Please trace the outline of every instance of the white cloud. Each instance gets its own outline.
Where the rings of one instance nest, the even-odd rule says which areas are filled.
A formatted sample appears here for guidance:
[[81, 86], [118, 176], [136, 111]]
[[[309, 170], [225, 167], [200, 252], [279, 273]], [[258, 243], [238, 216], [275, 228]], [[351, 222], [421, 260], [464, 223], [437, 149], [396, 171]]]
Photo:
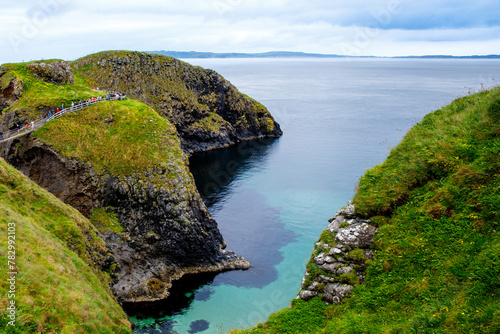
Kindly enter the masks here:
[[484, 0], [472, 2], [463, 0], [321, 0], [186, 0], [182, 1], [164, 0], [108, 0], [29, 0], [21, 2], [10, 2], [4, 5], [0, 14], [1, 46], [0, 62], [47, 58], [73, 59], [95, 51], [115, 49], [150, 50], [187, 50], [225, 52], [257, 52], [277, 50], [368, 55], [432, 54], [438, 51], [459, 55], [472, 54], [500, 53], [500, 45], [497, 41], [500, 31], [500, 5], [497, 0]]

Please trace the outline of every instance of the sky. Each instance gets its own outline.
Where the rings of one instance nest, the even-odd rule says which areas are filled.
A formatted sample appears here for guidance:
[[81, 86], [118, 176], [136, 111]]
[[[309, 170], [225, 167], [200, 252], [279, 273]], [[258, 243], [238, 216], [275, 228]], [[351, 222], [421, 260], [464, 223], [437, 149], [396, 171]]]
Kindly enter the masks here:
[[0, 0], [0, 63], [57, 58], [71, 60], [93, 53], [106, 50], [132, 50], [145, 51], [162, 50], [216, 52], [244, 52], [291, 51], [359, 56], [453, 55], [458, 56], [500, 54], [500, 1], [496, 0], [176, 0], [30, 0], [16, 1]]

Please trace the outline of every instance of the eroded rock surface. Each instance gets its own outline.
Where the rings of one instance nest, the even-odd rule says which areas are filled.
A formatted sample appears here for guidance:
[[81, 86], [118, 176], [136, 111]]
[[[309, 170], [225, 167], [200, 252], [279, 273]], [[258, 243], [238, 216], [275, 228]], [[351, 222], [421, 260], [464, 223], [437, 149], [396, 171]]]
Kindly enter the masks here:
[[0, 116], [2, 111], [2, 110], [9, 107], [19, 99], [22, 95], [24, 91], [24, 82], [17, 78], [12, 78], [5, 75], [9, 70], [9, 68], [0, 65]]
[[370, 248], [377, 230], [370, 220], [356, 216], [354, 204], [348, 203], [348, 205], [337, 212], [335, 216], [329, 220], [330, 224], [326, 227], [326, 239], [334, 241], [326, 242], [321, 239], [316, 245], [313, 254], [318, 254], [311, 259], [311, 263], [318, 269], [313, 274], [307, 270], [302, 282], [302, 288], [297, 297], [306, 300], [322, 295], [323, 300], [328, 303], [338, 304], [351, 293], [355, 285], [362, 284], [365, 278], [365, 264], [374, 256], [374, 250]]
[[179, 177], [175, 179], [167, 178], [168, 165], [145, 171], [142, 175], [135, 174], [125, 177], [117, 177], [107, 173], [97, 175], [91, 165], [72, 159], [66, 159], [48, 146], [29, 135], [2, 145], [2, 156], [18, 169], [66, 203], [72, 205], [89, 218], [94, 208], [108, 208], [118, 216], [118, 221], [125, 231], [119, 232], [103, 231], [101, 236], [106, 241], [116, 265], [114, 271], [116, 278], [112, 288], [119, 300], [128, 302], [151, 301], [166, 298], [172, 282], [187, 273], [216, 272], [237, 269], [247, 269], [251, 264], [243, 258], [226, 249], [226, 245], [215, 221], [210, 215], [194, 187], [188, 187], [183, 171], [178, 171]]
[[34, 76], [45, 82], [51, 83], [59, 85], [66, 84], [75, 84], [73, 71], [70, 66], [66, 61], [53, 61], [51, 62], [40, 62], [32, 63], [27, 66], [28, 70], [33, 73]]

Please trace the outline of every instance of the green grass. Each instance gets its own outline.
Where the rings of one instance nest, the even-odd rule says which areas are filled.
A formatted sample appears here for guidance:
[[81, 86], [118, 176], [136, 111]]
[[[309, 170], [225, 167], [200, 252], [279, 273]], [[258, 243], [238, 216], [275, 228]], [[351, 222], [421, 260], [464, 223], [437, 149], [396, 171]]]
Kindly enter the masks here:
[[215, 113], [211, 112], [209, 115], [201, 120], [194, 123], [190, 126], [191, 130], [204, 130], [211, 133], [218, 133], [221, 129], [221, 128], [225, 126], [228, 127], [229, 123], [222, 118], [222, 117]]
[[60, 85], [44, 82], [36, 78], [27, 68], [28, 63], [16, 63], [14, 64], [5, 64], [1, 66], [10, 69], [5, 75], [1, 77], [0, 83], [3, 89], [9, 84], [12, 79], [16, 78], [24, 81], [24, 92], [20, 99], [7, 109], [7, 112], [15, 112], [29, 120], [40, 118], [43, 112], [42, 108], [51, 108], [53, 109], [62, 105], [69, 106], [73, 101], [86, 100], [92, 97], [102, 96], [106, 92], [98, 92], [93, 90], [87, 86], [79, 84], [74, 85], [70, 84]]
[[[9, 165], [0, 158], [0, 236], [0, 262], [4, 268], [0, 271], [0, 299], [3, 306], [0, 310], [0, 327], [3, 333], [32, 333], [39, 332], [50, 333], [131, 333], [130, 325], [125, 314], [114, 298], [108, 286], [109, 278], [97, 268], [97, 262], [105, 252], [104, 242], [96, 236], [96, 230], [78, 211], [64, 204]], [[16, 225], [15, 236], [17, 276], [15, 298], [17, 309], [16, 314], [15, 327], [7, 325], [10, 320], [7, 316], [5, 307], [9, 304], [7, 277], [7, 231], [9, 222]]]
[[118, 215], [114, 212], [112, 207], [108, 208], [93, 208], [92, 215], [90, 219], [91, 223], [101, 232], [105, 232], [110, 231], [118, 234], [124, 232], [124, 228], [121, 225], [118, 220]]
[[185, 158], [180, 146], [180, 142], [171, 123], [159, 115], [146, 105], [132, 100], [102, 102], [78, 112], [72, 113], [48, 123], [33, 134], [67, 158], [75, 158], [92, 164], [97, 173], [103, 173], [105, 169], [115, 176], [130, 175], [134, 173], [143, 173], [146, 169], [165, 165], [168, 161], [170, 177], [176, 177], [175, 173], [182, 173], [187, 171]]
[[[494, 89], [458, 99], [448, 106], [428, 115], [408, 133], [400, 144], [392, 150], [385, 162], [366, 172], [361, 179], [354, 200], [358, 213], [373, 219], [379, 227], [374, 244], [375, 252], [374, 259], [366, 262], [366, 280], [364, 285], [358, 285], [350, 296], [340, 304], [326, 307], [314, 300], [300, 304], [301, 312], [308, 315], [305, 321], [323, 315], [324, 324], [304, 332], [317, 333], [500, 333], [500, 97], [500, 87]], [[300, 319], [288, 321], [297, 310], [296, 305], [271, 316], [267, 323], [243, 333], [296, 333]], [[352, 250], [349, 256], [359, 261], [363, 261], [361, 252]]]

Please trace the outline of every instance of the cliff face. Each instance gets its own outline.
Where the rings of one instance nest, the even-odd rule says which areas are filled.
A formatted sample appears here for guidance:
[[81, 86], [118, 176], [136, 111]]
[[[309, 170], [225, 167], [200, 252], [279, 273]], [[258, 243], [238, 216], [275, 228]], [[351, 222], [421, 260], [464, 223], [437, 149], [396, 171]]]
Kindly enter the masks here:
[[24, 87], [24, 82], [17, 78], [10, 76], [6, 75], [10, 70], [8, 67], [0, 66], [0, 116], [3, 109], [10, 107], [13, 103], [19, 99], [22, 95]]
[[[172, 281], [179, 278], [186, 273], [190, 273], [248, 268], [250, 264], [242, 258], [229, 251], [224, 250], [225, 244], [215, 221], [211, 217], [198, 194], [191, 185], [192, 180], [186, 177], [186, 171], [172, 166], [156, 166], [143, 172], [122, 176], [109, 173], [97, 173], [91, 163], [86, 163], [77, 159], [65, 158], [52, 147], [31, 136], [27, 136], [4, 146], [3, 155], [11, 164], [66, 203], [76, 208], [90, 219], [95, 208], [104, 208], [109, 213], [115, 214], [123, 230], [119, 232], [101, 228], [101, 234], [110, 249], [113, 259], [116, 263], [114, 270], [116, 277], [112, 288], [119, 300], [129, 302], [155, 300], [165, 298]], [[178, 174], [177, 178], [168, 177], [171, 172]]]
[[192, 66], [184, 62], [165, 56], [135, 52], [104, 52], [81, 58], [71, 64], [80, 77], [86, 78], [88, 84], [94, 87], [122, 92], [154, 108], [159, 114], [168, 119], [174, 124], [181, 138], [183, 147], [187, 153], [225, 147], [242, 140], [268, 137], [272, 138], [281, 136], [281, 129], [264, 106], [240, 93], [233, 85], [214, 71]]
[[355, 286], [363, 283], [365, 279], [365, 265], [373, 256], [374, 250], [370, 248], [377, 230], [370, 219], [364, 219], [356, 215], [354, 206], [349, 202], [347, 206], [338, 211], [334, 217], [330, 219], [330, 223], [315, 246], [311, 259], [307, 266], [307, 270], [302, 282], [302, 289], [299, 293], [300, 298], [306, 300], [319, 296], [328, 303], [338, 304], [351, 293]]
[[[210, 272], [249, 268], [250, 263], [232, 252], [224, 249], [226, 245], [215, 222], [208, 212], [195, 187], [193, 178], [189, 171], [187, 157], [181, 146], [177, 127], [146, 105], [132, 100], [112, 102], [104, 102], [50, 122], [30, 135], [0, 144], [0, 154], [11, 164], [66, 203], [78, 209], [98, 227], [112, 257], [106, 262], [114, 278], [112, 289], [120, 301], [132, 302], [158, 300], [167, 297], [171, 282], [187, 273]], [[73, 70], [58, 61], [51, 61], [52, 66], [12, 64], [5, 75], [14, 80], [23, 80], [29, 89], [5, 110], [0, 123], [5, 131], [14, 120], [33, 119], [51, 105], [56, 106], [61, 102], [67, 105], [90, 94], [105, 94], [101, 91], [91, 91], [80, 76], [61, 72]], [[227, 137], [222, 129], [234, 129], [218, 115], [208, 111], [211, 121], [208, 132], [215, 134], [212, 124], [219, 122], [217, 142]], [[194, 110], [201, 106], [196, 103], [183, 106], [186, 117], [194, 104]], [[246, 134], [248, 139], [256, 128], [248, 127]], [[204, 141], [197, 149], [213, 147]], [[79, 83], [73, 86], [72, 79]], [[186, 149], [188, 141], [184, 140]]]

